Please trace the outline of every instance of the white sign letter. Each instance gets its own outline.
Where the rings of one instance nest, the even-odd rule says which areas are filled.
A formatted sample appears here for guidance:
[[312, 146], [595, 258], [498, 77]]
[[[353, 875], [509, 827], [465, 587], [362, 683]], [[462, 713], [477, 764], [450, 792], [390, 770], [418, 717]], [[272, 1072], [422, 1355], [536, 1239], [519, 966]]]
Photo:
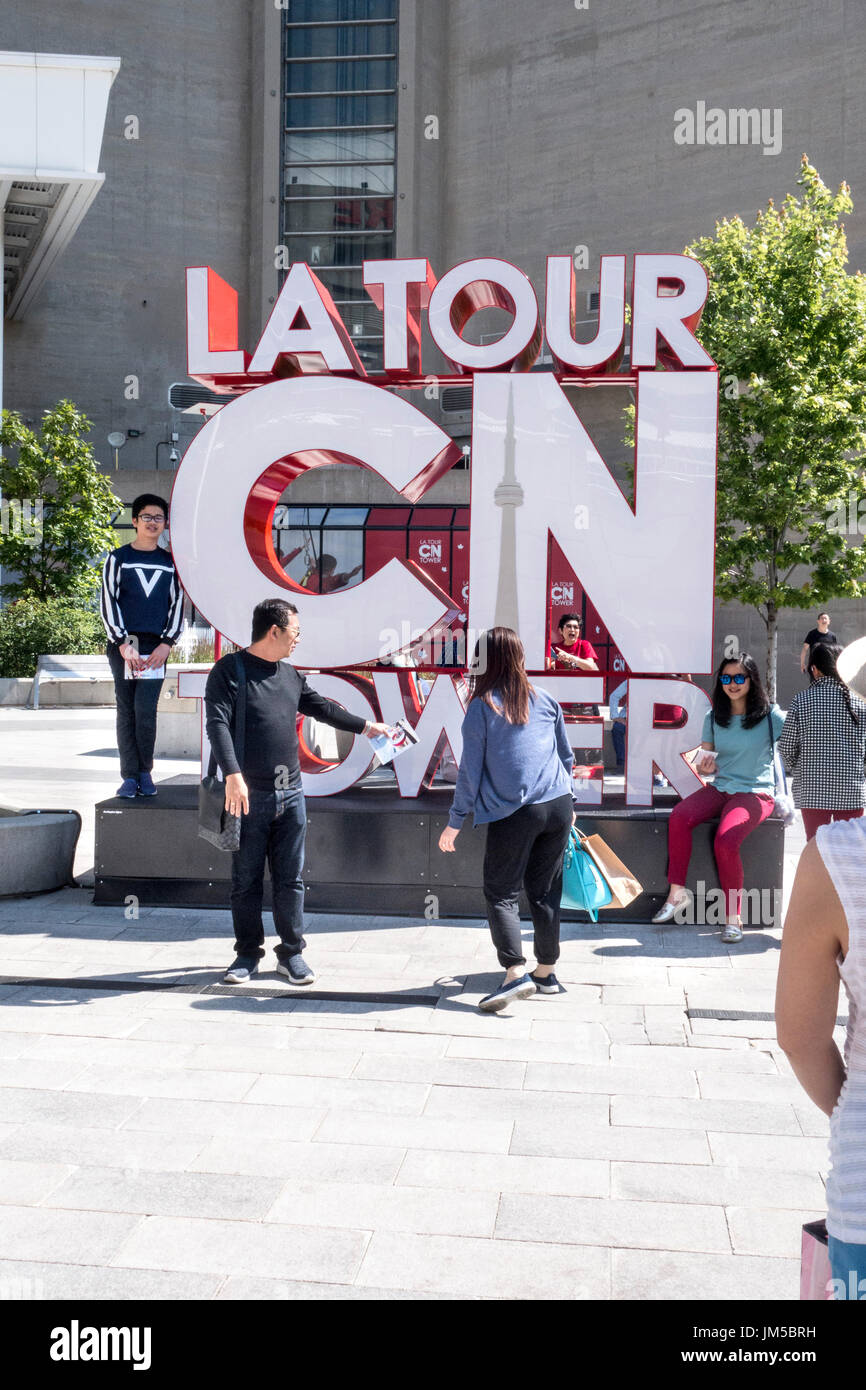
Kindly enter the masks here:
[[[552, 533], [593, 602], [628, 666], [637, 672], [707, 671], [712, 663], [712, 635], [717, 373], [641, 372], [637, 394], [635, 512], [630, 507], [554, 377], [540, 374], [481, 375], [476, 379], [471, 489], [469, 626], [477, 632], [498, 624], [515, 628], [524, 640], [528, 670], [543, 671], [546, 661], [548, 539]], [[577, 531], [571, 523], [577, 506], [586, 506], [587, 524]]]

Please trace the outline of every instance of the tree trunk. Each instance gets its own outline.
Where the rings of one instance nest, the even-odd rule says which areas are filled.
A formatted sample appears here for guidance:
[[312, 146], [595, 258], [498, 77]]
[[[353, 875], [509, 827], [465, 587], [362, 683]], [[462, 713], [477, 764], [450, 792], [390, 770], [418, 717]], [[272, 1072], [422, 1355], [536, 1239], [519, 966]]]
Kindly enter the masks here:
[[776, 700], [777, 665], [777, 627], [778, 613], [775, 604], [768, 604], [766, 624], [767, 628], [767, 659], [766, 663], [767, 685], [767, 692], [772, 703]]

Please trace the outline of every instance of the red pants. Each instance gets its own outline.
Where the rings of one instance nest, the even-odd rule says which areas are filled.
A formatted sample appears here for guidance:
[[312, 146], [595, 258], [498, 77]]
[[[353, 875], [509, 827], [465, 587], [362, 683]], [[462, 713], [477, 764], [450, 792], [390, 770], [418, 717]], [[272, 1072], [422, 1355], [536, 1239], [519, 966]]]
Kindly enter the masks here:
[[726, 896], [728, 916], [739, 915], [743, 875], [740, 847], [743, 841], [774, 810], [774, 798], [769, 795], [753, 793], [725, 794], [712, 786], [706, 786], [678, 803], [672, 812], [669, 825], [669, 883], [685, 885], [692, 846], [692, 832], [695, 826], [719, 816], [719, 823], [714, 842], [714, 852], [720, 884]]
[[864, 809], [860, 808], [845, 810], [824, 810], [804, 808], [801, 812], [806, 832], [807, 842], [813, 839], [819, 826], [825, 825], [835, 821], [848, 820], [861, 817], [864, 813]]

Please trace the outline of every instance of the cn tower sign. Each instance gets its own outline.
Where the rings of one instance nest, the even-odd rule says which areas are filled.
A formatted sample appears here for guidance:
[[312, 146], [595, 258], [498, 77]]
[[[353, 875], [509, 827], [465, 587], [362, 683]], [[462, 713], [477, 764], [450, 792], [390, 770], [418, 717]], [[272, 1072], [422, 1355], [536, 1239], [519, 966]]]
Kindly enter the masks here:
[[[237, 344], [237, 294], [207, 266], [187, 271], [188, 374], [233, 398], [201, 429], [179, 467], [172, 499], [172, 546], [182, 581], [196, 607], [233, 642], [247, 643], [252, 608], [266, 596], [288, 597], [297, 606], [304, 635], [301, 665], [322, 672], [379, 662], [452, 620], [460, 605], [412, 561], [393, 560], [361, 584], [315, 595], [286, 576], [272, 547], [272, 516], [288, 484], [308, 469], [335, 463], [371, 469], [410, 502], [417, 502], [461, 455], [448, 434], [389, 386], [424, 387], [420, 316], [457, 378], [473, 382], [469, 608], [470, 632], [504, 624], [520, 631], [530, 672], [546, 672], [549, 541], [553, 537], [585, 588], [632, 672], [629, 688], [628, 799], [633, 804], [650, 803], [653, 761], [685, 795], [699, 784], [678, 750], [697, 745], [706, 697], [693, 685], [657, 679], [670, 672], [706, 673], [712, 665], [717, 392], [717, 367], [693, 336], [708, 292], [705, 269], [687, 255], [639, 254], [634, 257], [629, 372], [617, 376], [626, 334], [626, 256], [601, 258], [598, 331], [590, 343], [574, 340], [575, 294], [571, 257], [548, 257], [543, 325], [533, 286], [519, 267], [488, 258], [461, 263], [437, 281], [426, 259], [366, 262], [363, 283], [384, 316], [384, 374], [368, 377], [328, 291], [305, 263], [294, 264], [252, 356]], [[564, 383], [623, 382], [636, 391], [635, 509], [622, 494], [563, 390]], [[416, 724], [421, 741], [394, 763], [402, 795], [416, 795], [444, 732], [458, 760], [462, 706], [450, 676], [438, 676]], [[316, 680], [318, 689], [367, 716], [392, 720], [405, 713], [396, 671], [376, 671], [369, 692], [336, 673]], [[605, 699], [600, 675], [532, 676], [566, 705]], [[342, 765], [305, 778], [308, 795], [343, 790], [367, 770], [362, 739]], [[475, 346], [461, 335], [476, 310], [494, 305], [511, 313], [511, 326], [497, 342]], [[654, 703], [682, 705], [688, 724], [676, 730], [653, 728]], [[550, 373], [530, 373], [545, 336], [555, 364]], [[576, 744], [600, 743], [599, 730], [582, 723]]]

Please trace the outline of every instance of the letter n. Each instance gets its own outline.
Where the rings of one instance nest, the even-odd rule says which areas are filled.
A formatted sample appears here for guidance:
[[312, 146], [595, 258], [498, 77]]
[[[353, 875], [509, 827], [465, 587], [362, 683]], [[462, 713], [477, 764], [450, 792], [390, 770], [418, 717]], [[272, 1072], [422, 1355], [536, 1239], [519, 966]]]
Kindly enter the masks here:
[[[629, 505], [561, 388], [550, 374], [479, 373], [475, 378], [473, 467], [471, 480], [470, 587], [469, 627], [479, 631], [493, 627], [506, 612], [524, 641], [528, 670], [544, 670], [548, 605], [548, 540], [553, 535], [629, 666], [640, 673], [711, 670], [716, 453], [717, 372], [712, 369], [698, 371], [638, 372], [636, 419], [635, 510]], [[576, 508], [589, 500], [590, 523], [578, 533], [570, 523]]]

